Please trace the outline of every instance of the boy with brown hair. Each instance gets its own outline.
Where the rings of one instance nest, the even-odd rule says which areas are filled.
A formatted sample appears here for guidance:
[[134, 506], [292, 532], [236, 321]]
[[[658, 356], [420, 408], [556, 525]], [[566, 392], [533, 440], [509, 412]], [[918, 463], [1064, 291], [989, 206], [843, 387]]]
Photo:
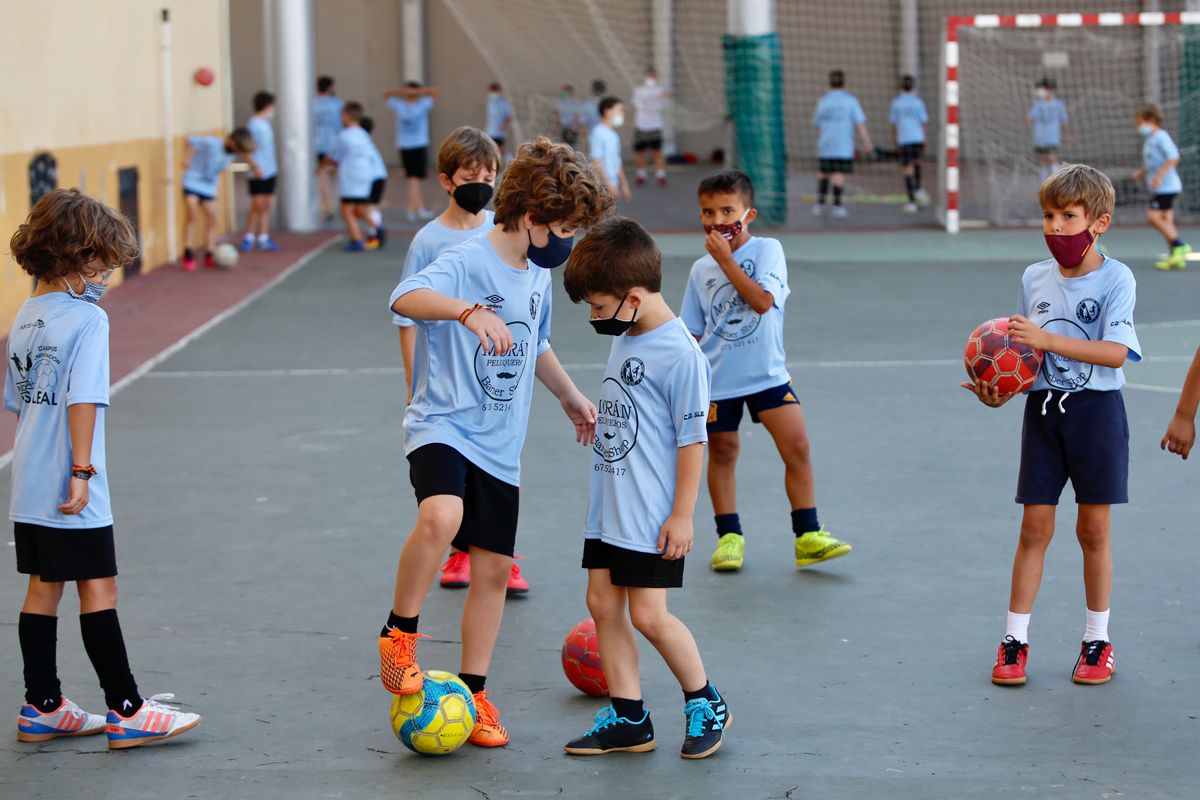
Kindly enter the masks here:
[[[18, 718], [17, 740], [31, 742], [106, 732], [110, 750], [134, 747], [181, 734], [202, 722], [200, 717], [160, 703], [174, 695], [141, 696], [131, 673], [116, 609], [117, 593], [113, 522], [106, 471], [104, 417], [109, 400], [108, 317], [97, 304], [113, 271], [135, 260], [139, 249], [136, 235], [127, 217], [74, 189], [58, 189], [42, 197], [9, 242], [13, 258], [38, 283], [16, 316], [8, 342], [10, 352], [4, 396], [6, 409], [18, 415], [12, 465], [11, 507], [18, 572], [30, 576], [17, 630], [23, 658], [26, 696]], [[75, 582], [80, 602], [80, 625], [84, 646], [98, 676], [109, 709], [107, 718], [87, 713], [63, 696], [56, 668], [57, 611], [67, 582]]]
[[1169, 251], [1166, 257], [1156, 262], [1156, 268], [1162, 270], [1185, 269], [1192, 247], [1181, 240], [1175, 223], [1173, 205], [1176, 198], [1182, 191], [1182, 182], [1177, 168], [1181, 160], [1180, 151], [1170, 135], [1163, 127], [1164, 119], [1162, 109], [1156, 103], [1145, 103], [1137, 108], [1134, 115], [1138, 131], [1144, 141], [1142, 152], [1143, 168], [1136, 170], [1132, 176], [1135, 181], [1145, 180], [1150, 196], [1147, 220], [1163, 237]]
[[[1038, 198], [1043, 211], [1045, 241], [1052, 256], [1025, 269], [1018, 298], [1018, 312], [1008, 320], [1011, 340], [1045, 352], [1041, 373], [1026, 399], [1016, 500], [1024, 509], [1013, 567], [1006, 635], [999, 647], [992, 673], [993, 684], [1016, 685], [1025, 684], [1030, 616], [1043, 574], [1045, 552], [1054, 533], [1056, 505], [1068, 479], [1072, 482], [1078, 507], [1076, 532], [1083, 554], [1086, 625], [1072, 680], [1082, 684], [1106, 684], [1114, 674], [1115, 660], [1107, 629], [1112, 582], [1111, 505], [1128, 502], [1129, 429], [1122, 394], [1124, 361], [1142, 359], [1141, 347], [1133, 325], [1136, 287], [1131, 269], [1101, 252], [1095, 241], [1109, 228], [1116, 195], [1110, 179], [1093, 167], [1077, 164], [1062, 167], [1042, 184]], [[961, 384], [987, 406], [999, 407], [1012, 398], [979, 381]]]
[[451, 543], [472, 557], [472, 579], [463, 611], [461, 677], [475, 697], [479, 717], [469, 740], [478, 746], [503, 746], [509, 737], [483, 687], [502, 618], [517, 529], [521, 453], [528, 423], [534, 375], [559, 399], [581, 445], [593, 441], [597, 410], [577, 389], [550, 347], [551, 268], [561, 266], [571, 251], [575, 229], [598, 222], [611, 210], [612, 200], [579, 152], [543, 137], [521, 147], [506, 172], [495, 197], [495, 226], [488, 232], [447, 251], [425, 269], [402, 280], [390, 297], [391, 310], [417, 322], [412, 401], [404, 418], [405, 447], [418, 504], [417, 520], [399, 558], [392, 609], [379, 638], [381, 680], [390, 693], [409, 694], [420, 690], [424, 681], [416, 659], [418, 616], [444, 552]]
[[710, 369], [703, 352], [661, 296], [661, 254], [649, 234], [633, 220], [613, 217], [593, 227], [571, 255], [563, 282], [572, 302], [587, 302], [594, 331], [614, 337], [597, 403], [598, 410], [582, 565], [588, 571], [587, 604], [595, 622], [611, 703], [598, 714], [590, 731], [564, 746], [569, 755], [600, 755], [612, 752], [646, 752], [655, 748], [653, 727], [642, 700], [635, 629], [654, 645], [679, 682], [684, 694], [685, 736], [680, 756], [690, 759], [705, 758], [719, 748], [731, 718], [723, 698], [708, 681], [697, 645], [686, 625], [667, 610], [667, 589], [682, 587], [685, 557], [693, 545], [693, 514], [703, 466]]
[[256, 148], [255, 140], [247, 129], [238, 127], [223, 139], [215, 136], [189, 136], [186, 140], [186, 158], [182, 181], [186, 213], [184, 232], [184, 252], [182, 264], [184, 271], [195, 271], [198, 266], [192, 244], [195, 224], [202, 212], [204, 220], [204, 267], [217, 268], [213, 252], [216, 246], [217, 228], [215, 201], [220, 174], [240, 155], [252, 167], [256, 166], [252, 154]]

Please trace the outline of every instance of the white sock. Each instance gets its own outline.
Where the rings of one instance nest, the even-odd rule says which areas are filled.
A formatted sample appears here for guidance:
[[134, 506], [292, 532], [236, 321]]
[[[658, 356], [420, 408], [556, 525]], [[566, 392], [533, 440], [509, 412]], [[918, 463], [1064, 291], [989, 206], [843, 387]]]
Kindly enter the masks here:
[[248, 241], [253, 242], [255, 235], [251, 232], [246, 232], [244, 236], [244, 240]]
[[374, 210], [368, 213], [369, 221], [377, 228], [381, 226], [382, 222], [382, 216], [380, 211]]
[[1084, 637], [1084, 641], [1109, 641], [1108, 636], [1108, 625], [1110, 610], [1098, 611], [1093, 611], [1087, 608], [1086, 617], [1086, 625]]
[[269, 241], [270, 237], [268, 233], [260, 233], [258, 236], [258, 243], [265, 243]]
[[656, 173], [656, 178], [661, 178], [666, 176], [666, 174], [665, 170], [657, 170]]
[[646, 177], [646, 172], [643, 168], [636, 171], [636, 177], [643, 179]]
[[1009, 611], [1007, 615], [1007, 630], [1006, 635], [1011, 636], [1020, 643], [1028, 643], [1028, 629], [1031, 617], [1031, 613], [1018, 613]]

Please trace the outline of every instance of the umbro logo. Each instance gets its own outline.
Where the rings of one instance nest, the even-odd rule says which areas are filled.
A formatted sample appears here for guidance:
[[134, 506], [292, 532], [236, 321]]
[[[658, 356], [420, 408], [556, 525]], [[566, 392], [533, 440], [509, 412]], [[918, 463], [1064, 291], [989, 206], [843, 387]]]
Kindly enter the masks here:
[[1048, 302], [1043, 301], [1037, 305], [1038, 314], [1041, 315], [1048, 313], [1052, 305]]
[[494, 293], [484, 298], [486, 301], [493, 305], [497, 305], [497, 306], [503, 302], [505, 298]]
[[705, 283], [705, 288], [710, 289], [716, 284], [717, 280], [714, 278], [709, 278]]

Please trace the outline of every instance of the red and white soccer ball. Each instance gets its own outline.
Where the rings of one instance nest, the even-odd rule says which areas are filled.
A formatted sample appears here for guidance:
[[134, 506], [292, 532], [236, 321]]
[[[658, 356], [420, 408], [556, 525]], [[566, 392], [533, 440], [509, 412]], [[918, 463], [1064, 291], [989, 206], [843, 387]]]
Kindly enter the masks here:
[[601, 664], [594, 619], [589, 617], [573, 627], [565, 639], [561, 653], [562, 664], [566, 677], [579, 691], [592, 696], [606, 696], [608, 692], [606, 681]]
[[964, 359], [967, 372], [972, 380], [980, 380], [1004, 394], [1021, 393], [1030, 389], [1036, 381], [1043, 359], [1043, 353], [1025, 345], [1012, 342], [1008, 337], [1008, 318], [996, 318], [983, 323], [972, 332], [965, 346]]

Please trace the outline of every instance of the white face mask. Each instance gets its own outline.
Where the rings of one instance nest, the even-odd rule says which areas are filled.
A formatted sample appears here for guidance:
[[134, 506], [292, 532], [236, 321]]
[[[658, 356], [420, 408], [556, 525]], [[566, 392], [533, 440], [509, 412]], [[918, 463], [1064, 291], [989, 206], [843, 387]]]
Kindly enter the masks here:
[[656, 77], [651, 76], [647, 76], [644, 80], [645, 85], [649, 86], [653, 86], [657, 85], [658, 81], [657, 81]]
[[1037, 98], [1041, 100], [1048, 100], [1050, 97], [1050, 91], [1044, 88], [1039, 88], [1036, 92]]
[[611, 123], [613, 128], [619, 128], [623, 126], [625, 119], [623, 115], [616, 115], [611, 118]]

